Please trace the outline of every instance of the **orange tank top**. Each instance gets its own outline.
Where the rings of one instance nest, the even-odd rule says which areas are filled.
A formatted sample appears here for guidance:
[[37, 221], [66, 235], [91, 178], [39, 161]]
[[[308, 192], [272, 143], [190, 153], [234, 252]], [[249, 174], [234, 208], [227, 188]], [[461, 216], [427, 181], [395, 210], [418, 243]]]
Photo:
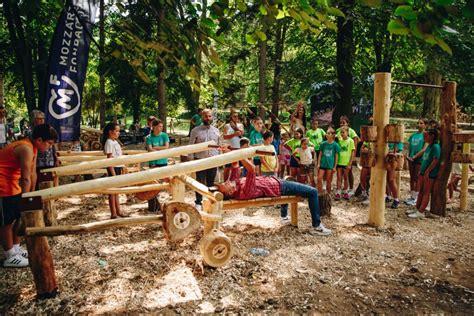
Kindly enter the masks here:
[[18, 146], [22, 145], [26, 145], [30, 147], [33, 151], [33, 161], [35, 160], [37, 153], [37, 149], [33, 145], [29, 139], [24, 139], [8, 145], [2, 149], [0, 149], [0, 196], [4, 197], [7, 196], [12, 196], [20, 194], [22, 191], [19, 181], [21, 176], [21, 169], [20, 160], [16, 157], [14, 153], [14, 149]]

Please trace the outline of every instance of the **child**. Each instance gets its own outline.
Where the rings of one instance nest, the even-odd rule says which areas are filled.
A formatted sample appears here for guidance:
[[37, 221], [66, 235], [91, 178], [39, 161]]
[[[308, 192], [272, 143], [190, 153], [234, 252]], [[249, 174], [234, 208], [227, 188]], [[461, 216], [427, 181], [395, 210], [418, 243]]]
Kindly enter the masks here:
[[438, 174], [439, 170], [439, 161], [441, 153], [440, 145], [437, 142], [438, 133], [437, 129], [429, 128], [424, 133], [424, 141], [429, 144], [424, 153], [422, 159], [419, 176], [419, 193], [416, 205], [416, 209], [407, 211], [409, 218], [421, 218], [429, 215], [425, 211], [429, 201], [434, 181]]
[[310, 129], [306, 132], [306, 136], [313, 145], [314, 147], [315, 152], [318, 153], [320, 148], [320, 144], [324, 141], [326, 134], [326, 132], [322, 129], [318, 127], [319, 123], [317, 119], [313, 119], [311, 123], [311, 129]]
[[335, 130], [331, 125], [327, 130], [327, 141], [323, 141], [320, 146], [320, 154], [318, 157], [317, 167], [318, 171], [318, 185], [317, 187], [319, 192], [323, 192], [323, 180], [326, 176], [326, 189], [329, 194], [331, 193], [332, 181], [333, 175], [336, 170], [337, 163], [338, 159], [338, 155], [340, 151], [340, 147], [335, 141]]
[[[242, 137], [239, 142], [240, 147], [241, 149], [245, 148], [249, 148], [250, 146], [250, 140], [248, 138], [244, 137]], [[245, 177], [247, 172], [248, 171], [244, 168], [243, 167], [241, 174], [242, 177]], [[238, 163], [242, 166], [240, 162]], [[251, 159], [250, 157], [249, 159]]]
[[[340, 134], [341, 138], [339, 139], [338, 143], [340, 147], [340, 152], [338, 156], [337, 169], [337, 191], [335, 199], [338, 200], [342, 197], [347, 200], [350, 198], [348, 190], [349, 182], [349, 174], [352, 166], [352, 162], [354, 158], [355, 149], [355, 145], [353, 139], [349, 137], [349, 129], [346, 125], [340, 128]], [[342, 195], [341, 188], [342, 182], [344, 179], [344, 192]]]
[[[301, 143], [301, 139], [303, 134], [303, 130], [301, 129], [297, 129], [294, 133], [294, 137], [285, 143], [284, 146], [292, 153], [297, 149], [295, 148], [300, 147]], [[290, 155], [290, 174], [292, 177], [296, 177], [299, 170], [299, 165], [294, 155]], [[298, 154], [296, 154], [297, 158]]]
[[263, 141], [264, 145], [262, 149], [265, 151], [273, 152], [276, 155], [272, 156], [261, 156], [261, 163], [262, 163], [261, 167], [262, 175], [267, 176], [276, 176], [278, 169], [278, 162], [275, 148], [273, 144], [274, 136], [273, 132], [268, 130], [263, 133]]
[[447, 203], [452, 203], [452, 202], [454, 195], [454, 191], [458, 191], [457, 188], [457, 184], [461, 178], [462, 171], [462, 167], [460, 163], [453, 163], [452, 166], [452, 170], [450, 179], [448, 183], [448, 189], [449, 193]]
[[[104, 154], [109, 158], [114, 158], [122, 156], [122, 150], [117, 140], [119, 138], [120, 130], [120, 126], [116, 123], [108, 123], [103, 130], [102, 140], [102, 144], [104, 148]], [[109, 205], [111, 213], [111, 219], [117, 218], [117, 216], [122, 217], [127, 217], [120, 212], [119, 196], [116, 194], [111, 194], [113, 195], [108, 195]], [[114, 176], [122, 174], [123, 166], [118, 166], [114, 167], [107, 167], [108, 176]]]
[[[149, 152], [164, 150], [169, 148], [169, 139], [168, 134], [163, 132], [163, 125], [162, 121], [155, 119], [152, 123], [152, 130], [150, 134], [146, 139], [146, 145]], [[160, 211], [159, 196], [158, 196], [148, 201], [148, 211], [151, 212], [156, 213]], [[154, 168], [163, 167], [168, 165], [168, 161], [166, 157], [162, 159], [149, 161], [149, 167]]]
[[427, 144], [425, 146], [423, 132], [427, 125], [428, 121], [425, 119], [419, 119], [417, 125], [418, 131], [410, 136], [408, 140], [409, 145], [408, 154], [407, 161], [408, 159], [410, 178], [410, 188], [411, 194], [409, 198], [403, 202], [408, 205], [415, 206], [418, 195], [418, 176], [420, 169], [422, 156]]
[[[262, 133], [263, 127], [263, 121], [260, 117], [256, 117], [254, 120], [254, 129], [250, 134], [250, 145], [253, 146], [259, 145], [263, 144], [263, 137]], [[254, 162], [256, 175], [261, 175], [261, 161], [260, 157], [256, 156], [258, 157], [254, 157]]]
[[[392, 209], [398, 209], [399, 205], [398, 187], [397, 186], [395, 178], [396, 172], [395, 170], [387, 170], [386, 179], [387, 179], [386, 196], [385, 202], [389, 202], [393, 199], [391, 206]], [[403, 151], [403, 143], [399, 143], [395, 145], [393, 143], [389, 143], [388, 147], [389, 151], [393, 151], [394, 153], [398, 153]]]
[[285, 176], [285, 170], [286, 168], [286, 172], [289, 176], [290, 172], [290, 162], [291, 152], [285, 144], [289, 139], [289, 133], [285, 132], [282, 136], [281, 142], [279, 148], [279, 177], [282, 178]]
[[300, 167], [300, 175], [304, 176], [306, 180], [302, 183], [307, 183], [309, 177], [309, 182], [313, 187], [315, 186], [314, 181], [314, 167], [313, 160], [314, 148], [309, 146], [309, 142], [308, 138], [301, 138], [301, 147], [296, 148], [293, 154], [295, 159], [298, 163]]
[[[348, 129], [348, 135], [354, 142], [354, 148], [357, 148], [357, 144], [359, 139], [357, 133], [351, 128], [350, 127], [350, 122], [348, 117], [346, 116], [341, 116], [340, 119], [340, 128], [336, 130], [336, 135], [339, 140], [341, 137], [341, 131], [342, 127], [347, 127]], [[350, 165], [349, 172], [349, 185], [350, 191], [349, 189], [348, 195], [350, 196], [353, 194], [354, 178], [352, 170], [352, 165]]]

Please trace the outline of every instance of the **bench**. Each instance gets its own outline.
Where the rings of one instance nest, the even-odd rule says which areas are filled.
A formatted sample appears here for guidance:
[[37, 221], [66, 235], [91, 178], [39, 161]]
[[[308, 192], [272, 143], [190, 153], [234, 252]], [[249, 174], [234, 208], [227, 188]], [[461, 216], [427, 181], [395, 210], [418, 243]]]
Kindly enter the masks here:
[[248, 200], [236, 200], [232, 199], [223, 201], [223, 205], [222, 209], [225, 210], [253, 207], [271, 206], [275, 205], [288, 204], [290, 205], [291, 225], [297, 226], [298, 220], [297, 216], [298, 214], [298, 202], [302, 202], [304, 199], [298, 196], [282, 196], [278, 197], [270, 197], [260, 198]]

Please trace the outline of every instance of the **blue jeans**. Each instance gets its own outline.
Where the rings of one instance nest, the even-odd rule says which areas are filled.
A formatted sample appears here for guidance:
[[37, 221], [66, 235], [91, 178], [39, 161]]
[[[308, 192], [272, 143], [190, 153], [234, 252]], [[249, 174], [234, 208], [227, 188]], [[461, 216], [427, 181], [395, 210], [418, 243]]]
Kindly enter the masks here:
[[[307, 185], [296, 182], [290, 181], [282, 180], [281, 185], [281, 196], [288, 196], [293, 195], [305, 198], [307, 198], [309, 206], [312, 222], [312, 227], [317, 227], [321, 224], [320, 217], [320, 211], [318, 197], [318, 193], [317, 189]], [[286, 204], [281, 206], [281, 217], [285, 217], [288, 216], [288, 204]]]

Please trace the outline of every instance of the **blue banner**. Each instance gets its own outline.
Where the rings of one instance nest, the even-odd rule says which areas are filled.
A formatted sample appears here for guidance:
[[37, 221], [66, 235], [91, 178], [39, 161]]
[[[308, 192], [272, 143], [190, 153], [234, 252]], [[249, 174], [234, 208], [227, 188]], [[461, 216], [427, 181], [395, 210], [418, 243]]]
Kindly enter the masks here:
[[82, 95], [86, 74], [89, 48], [92, 32], [92, 26], [95, 21], [98, 4], [98, 0], [73, 0], [68, 2], [59, 19], [55, 32], [50, 53], [48, 69], [44, 109], [46, 122], [54, 127], [58, 133], [58, 141], [74, 141], [79, 139], [80, 133]]

